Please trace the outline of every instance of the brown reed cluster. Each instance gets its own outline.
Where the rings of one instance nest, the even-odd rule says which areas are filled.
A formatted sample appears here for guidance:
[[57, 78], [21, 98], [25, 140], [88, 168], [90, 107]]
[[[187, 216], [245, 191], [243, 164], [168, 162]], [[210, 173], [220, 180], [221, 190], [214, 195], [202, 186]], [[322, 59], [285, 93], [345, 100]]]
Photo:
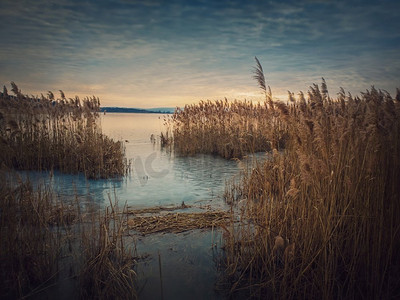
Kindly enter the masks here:
[[244, 173], [240, 181], [227, 188], [227, 198], [238, 206], [225, 239], [224, 270], [223, 283], [234, 293], [245, 291], [246, 295], [257, 298], [265, 297], [285, 299], [394, 299], [400, 296], [400, 174], [400, 90], [394, 99], [389, 93], [372, 88], [356, 98], [341, 89], [336, 100], [329, 96], [325, 80], [320, 87], [314, 84], [305, 96], [302, 92], [297, 99], [289, 92], [289, 104], [274, 103], [275, 109], [281, 112], [281, 120], [285, 125], [286, 143], [283, 152], [274, 147], [269, 159], [254, 166], [251, 172]]
[[60, 89], [60, 97], [56, 98], [50, 90], [46, 96], [38, 97], [23, 95], [14, 82], [11, 83], [13, 95], [9, 95], [6, 86], [0, 94], [0, 167], [12, 169], [37, 170], [58, 170], [69, 173], [83, 172], [87, 178], [106, 178], [126, 175], [129, 168], [125, 155], [124, 145], [120, 141], [116, 142], [102, 134], [98, 121], [100, 102], [96, 97], [87, 97], [82, 101], [77, 97], [67, 99]]
[[[75, 217], [67, 213], [57, 216], [57, 209], [63, 204], [59, 203], [53, 203], [49, 191], [43, 189], [36, 194], [29, 183], [11, 184], [8, 178], [2, 173], [0, 184], [0, 259], [0, 296], [4, 299], [15, 299], [33, 294], [44, 287], [45, 283], [51, 284], [59, 271], [58, 262], [60, 258], [63, 240], [56, 237], [60, 235], [67, 236], [67, 229], [63, 231], [62, 226], [68, 227], [69, 219]], [[52, 223], [59, 223], [59, 227], [53, 231]]]
[[127, 206], [120, 207], [117, 200], [113, 202], [109, 194], [110, 206], [106, 207], [104, 211], [96, 215], [92, 215], [92, 220], [85, 224], [81, 236], [81, 243], [82, 263], [79, 275], [79, 285], [80, 295], [82, 299], [137, 299], [136, 286], [135, 284], [137, 276], [134, 268], [136, 264], [135, 247], [128, 244], [126, 235], [127, 233], [126, 226]]
[[[0, 299], [22, 299], [32, 297], [36, 299], [54, 298], [60, 290], [65, 290], [72, 298], [93, 299], [136, 299], [134, 260], [133, 252], [125, 246], [126, 242], [123, 238], [122, 226], [123, 222], [117, 203], [110, 200], [110, 206], [101, 212], [87, 204], [83, 204], [78, 197], [70, 199], [60, 199], [50, 188], [41, 186], [34, 188], [29, 181], [23, 181], [14, 174], [1, 172], [0, 180]], [[53, 288], [58, 286], [59, 290]]]
[[171, 118], [165, 121], [169, 131], [162, 136], [166, 137], [164, 144], [173, 143], [174, 149], [177, 153], [184, 155], [192, 155], [198, 153], [218, 155], [225, 158], [240, 158], [249, 153], [267, 151], [276, 148], [280, 149], [283, 148], [286, 140], [286, 131], [285, 124], [281, 122], [280, 113], [282, 112], [271, 109], [268, 102], [254, 104], [254, 103], [246, 101], [229, 101], [226, 99], [222, 101], [202, 101], [198, 104], [186, 105], [183, 109], [177, 108]]

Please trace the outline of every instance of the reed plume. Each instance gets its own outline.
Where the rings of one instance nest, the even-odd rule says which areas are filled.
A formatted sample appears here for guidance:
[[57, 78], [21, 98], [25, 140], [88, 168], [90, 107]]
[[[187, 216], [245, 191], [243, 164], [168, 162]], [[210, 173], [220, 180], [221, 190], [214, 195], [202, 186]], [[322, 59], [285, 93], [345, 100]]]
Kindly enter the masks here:
[[[395, 298], [400, 289], [400, 282], [396, 274], [400, 271], [399, 213], [400, 175], [400, 107], [388, 93], [373, 88], [355, 97], [341, 90], [338, 99], [331, 99], [324, 83], [320, 89], [316, 84], [309, 88], [307, 101], [302, 95], [288, 106], [276, 105], [283, 112], [279, 117], [286, 125], [287, 140], [283, 151], [273, 151], [270, 159], [255, 166], [251, 172], [242, 174], [242, 180], [227, 187], [226, 196], [230, 203], [237, 201], [247, 204], [234, 214], [233, 220], [239, 220], [229, 235], [225, 235], [225, 255], [222, 260], [226, 265], [225, 279], [231, 281], [231, 292], [245, 289], [252, 295], [294, 299], [303, 298], [364, 298], [381, 299]], [[281, 238], [291, 242], [283, 243]]]
[[60, 98], [56, 99], [54, 94], [49, 90], [47, 96], [35, 97], [24, 96], [14, 82], [12, 82], [12, 90], [16, 96], [9, 96], [6, 87], [0, 97], [0, 112], [4, 117], [5, 126], [0, 127], [0, 165], [10, 168], [30, 170], [49, 170], [53, 169], [71, 173], [83, 172], [89, 178], [99, 178], [116, 177], [125, 175], [129, 168], [125, 155], [124, 145], [120, 141], [115, 141], [103, 135], [97, 121], [99, 114], [100, 100], [94, 96], [84, 98], [82, 103], [78, 96], [68, 101], [63, 91], [60, 89]]
[[167, 131], [161, 134], [163, 146], [173, 146], [175, 152], [184, 155], [192, 155], [198, 153], [218, 155], [224, 158], [241, 158], [250, 153], [269, 151], [273, 149], [284, 149], [287, 136], [286, 123], [281, 120], [288, 115], [288, 109], [284, 103], [278, 102], [273, 104], [271, 89], [266, 84], [262, 66], [256, 57], [255, 77], [265, 95], [265, 101], [257, 103], [247, 101], [230, 101], [226, 99], [217, 101], [201, 101], [197, 104], [187, 105], [183, 108], [177, 108], [171, 118], [164, 120]]
[[400, 121], [399, 89], [395, 98], [385, 91], [372, 88], [356, 97], [341, 89], [336, 100], [330, 96], [325, 78], [321, 85], [313, 84], [306, 94], [300, 92], [297, 98], [290, 91], [288, 104], [281, 102], [272, 103], [271, 91], [267, 87], [261, 63], [256, 59], [255, 78], [266, 96], [265, 101], [256, 104], [245, 101], [202, 101], [177, 110], [167, 123], [175, 152], [184, 155], [200, 153], [216, 154], [226, 158], [240, 158], [248, 153], [260, 151], [268, 152], [268, 159], [243, 172], [241, 178], [226, 184], [225, 201], [232, 205], [231, 228], [226, 230], [224, 252], [219, 262], [224, 266], [221, 283], [229, 287], [230, 296], [268, 297], [281, 299], [382, 298], [396, 298], [400, 290], [400, 281], [397, 275], [400, 271], [400, 204]]
[[272, 99], [272, 94], [271, 89], [269, 85], [267, 87], [266, 80], [264, 74], [264, 72], [262, 66], [257, 57], [255, 57], [256, 62], [256, 66], [253, 71], [255, 75], [253, 77], [257, 82], [259, 86], [263, 92], [266, 100], [269, 105], [270, 109], [273, 109], [274, 107]]

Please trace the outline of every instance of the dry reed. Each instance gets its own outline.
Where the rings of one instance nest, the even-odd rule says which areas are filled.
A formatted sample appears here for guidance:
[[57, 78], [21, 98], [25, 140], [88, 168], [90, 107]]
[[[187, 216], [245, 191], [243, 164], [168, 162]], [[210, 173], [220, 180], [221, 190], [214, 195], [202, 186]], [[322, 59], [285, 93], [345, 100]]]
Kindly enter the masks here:
[[271, 150], [273, 148], [283, 148], [286, 138], [283, 124], [278, 117], [279, 113], [270, 109], [268, 102], [254, 104], [247, 101], [235, 101], [231, 102], [226, 99], [223, 101], [202, 101], [198, 104], [186, 105], [183, 109], [177, 108], [172, 116], [166, 122], [168, 130], [163, 136], [167, 145], [173, 143], [175, 152], [184, 155], [192, 155], [197, 153], [201, 153], [218, 155], [225, 158], [240, 158], [249, 153]]
[[266, 97], [265, 102], [256, 104], [244, 101], [208, 101], [178, 109], [167, 123], [176, 153], [187, 155], [202, 153], [218, 154], [225, 158], [240, 157], [250, 151], [270, 151], [270, 159], [256, 165], [237, 182], [226, 188], [227, 200], [233, 204], [240, 203], [226, 231], [224, 253], [220, 260], [224, 265], [224, 282], [228, 283], [231, 296], [238, 292], [257, 298], [267, 297], [283, 299], [310, 299], [363, 298], [382, 299], [399, 298], [400, 291], [400, 175], [400, 91], [394, 99], [389, 93], [372, 88], [356, 98], [341, 89], [336, 99], [330, 98], [324, 78], [321, 87], [313, 85], [306, 95], [300, 92], [298, 99], [289, 91], [289, 103], [272, 102], [270, 90], [266, 83], [261, 64], [257, 61], [256, 78]]
[[86, 299], [136, 299], [137, 297], [135, 284], [136, 280], [134, 248], [126, 246], [124, 219], [124, 215], [126, 211], [126, 205], [121, 210], [117, 202], [113, 203], [109, 197], [110, 205], [103, 212], [99, 214], [98, 219], [94, 218], [89, 222], [98, 226], [93, 226], [89, 225], [88, 230], [84, 230], [82, 235], [81, 246], [83, 259], [82, 268], [79, 275], [81, 298]]
[[288, 138], [284, 152], [274, 149], [270, 159], [258, 165], [249, 174], [244, 174], [241, 182], [233, 185], [232, 193], [227, 193], [229, 200], [242, 199], [244, 205], [236, 217], [241, 220], [225, 238], [225, 279], [229, 279], [231, 292], [246, 289], [250, 296], [295, 299], [369, 298], [374, 299], [388, 299], [398, 297], [400, 292], [400, 218], [400, 104], [387, 93], [373, 88], [358, 97], [346, 96], [343, 89], [337, 99], [330, 98], [324, 81], [321, 90], [316, 84], [309, 90], [307, 101], [301, 93], [298, 100], [290, 105], [282, 104], [275, 107], [284, 112]]
[[[60, 213], [63, 205], [60, 201], [54, 202], [50, 190], [42, 188], [35, 191], [29, 182], [12, 183], [11, 179], [4, 174], [0, 174], [0, 260], [0, 297], [10, 299], [31, 295], [54, 283], [60, 270], [58, 264], [62, 256], [66, 254], [62, 247], [68, 243], [69, 224], [74, 220], [75, 216], [65, 209], [65, 214]], [[56, 228], [52, 224], [57, 224]]]
[[67, 99], [61, 90], [58, 100], [51, 91], [47, 96], [38, 97], [23, 95], [14, 82], [11, 82], [14, 96], [8, 95], [6, 86], [0, 94], [0, 167], [29, 170], [58, 170], [69, 173], [83, 172], [87, 178], [105, 178], [125, 175], [129, 169], [129, 165], [126, 160], [124, 145], [119, 141], [115, 141], [102, 134], [98, 121], [100, 102], [96, 97], [87, 97], [82, 101], [77, 97]]
[[179, 233], [191, 230], [225, 226], [229, 219], [229, 213], [224, 211], [205, 211], [207, 212], [188, 213], [190, 212], [180, 213], [170, 213], [163, 215], [137, 216], [132, 217], [127, 220], [127, 224], [128, 228], [144, 235], [163, 232], [164, 233]]
[[164, 124], [167, 128], [166, 132], [161, 134], [162, 146], [172, 146], [175, 152], [182, 155], [193, 155], [199, 153], [218, 155], [224, 158], [241, 158], [249, 153], [268, 151], [275, 149], [284, 149], [287, 138], [287, 129], [284, 120], [288, 112], [281, 109], [276, 109], [277, 105], [284, 108], [281, 104], [273, 102], [271, 88], [267, 86], [262, 67], [260, 63], [256, 57], [257, 66], [254, 70], [254, 77], [259, 84], [265, 96], [265, 101], [256, 103], [249, 101], [228, 101], [227, 99], [218, 101], [201, 101], [197, 104], [187, 105], [182, 109], [177, 107], [173, 115], [164, 120]]
[[29, 181], [25, 182], [12, 174], [1, 172], [0, 177], [0, 260], [0, 299], [12, 299], [54, 297], [54, 286], [63, 286], [64, 282], [69, 282], [69, 293], [75, 297], [103, 299], [132, 299], [137, 297], [135, 287], [136, 275], [133, 269], [135, 264], [133, 248], [127, 245], [127, 240], [123, 238], [124, 223], [117, 205], [110, 200], [110, 207], [105, 209], [103, 213], [94, 211], [88, 204], [83, 205], [78, 198], [73, 196], [69, 199], [60, 199], [53, 193], [51, 189], [40, 186], [33, 188]]

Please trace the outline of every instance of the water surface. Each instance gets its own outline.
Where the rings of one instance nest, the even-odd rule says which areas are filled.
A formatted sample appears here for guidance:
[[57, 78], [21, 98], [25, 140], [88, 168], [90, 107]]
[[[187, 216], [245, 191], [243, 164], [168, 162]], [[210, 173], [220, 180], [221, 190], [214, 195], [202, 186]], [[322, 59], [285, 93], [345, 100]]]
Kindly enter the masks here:
[[[199, 155], [191, 157], [179, 157], [168, 151], [161, 150], [159, 144], [151, 142], [150, 137], [153, 133], [157, 140], [163, 127], [163, 115], [147, 114], [106, 114], [102, 119], [103, 132], [111, 137], [125, 141], [127, 158], [132, 160], [133, 171], [132, 175], [114, 187], [119, 201], [127, 201], [129, 206], [138, 208], [159, 205], [179, 205], [183, 202], [187, 205], [193, 205], [197, 206], [208, 205], [220, 208], [226, 208], [221, 198], [224, 188], [224, 182], [238, 172], [237, 163], [208, 155]], [[216, 243], [220, 245], [221, 237], [218, 231], [204, 231], [197, 230], [179, 234], [159, 234], [136, 238], [136, 246], [139, 254], [146, 253], [150, 255], [148, 259], [139, 262], [137, 268], [139, 279], [140, 299], [186, 299], [217, 299], [221, 297], [214, 290], [216, 279], [215, 250], [211, 245]], [[103, 187], [103, 195], [111, 190]], [[161, 262], [162, 288], [160, 277], [160, 261]]]
[[[159, 143], [152, 143], [149, 137], [153, 134], [157, 140], [163, 128], [163, 115], [153, 114], [106, 114], [101, 120], [104, 133], [111, 137], [125, 141], [127, 158], [132, 160], [133, 172], [131, 176], [114, 186], [119, 201], [127, 201], [129, 206], [138, 208], [159, 205], [180, 205], [183, 201], [187, 205], [209, 205], [220, 208], [225, 207], [221, 197], [224, 189], [224, 182], [238, 172], [237, 163], [208, 155], [199, 155], [191, 157], [179, 157], [167, 151], [161, 150]], [[140, 299], [196, 299], [219, 299], [220, 295], [215, 293], [216, 269], [214, 260], [215, 254], [211, 243], [220, 245], [221, 237], [218, 231], [204, 231], [197, 230], [179, 234], [159, 234], [136, 238], [136, 246], [139, 254], [148, 253], [150, 258], [139, 262], [137, 268], [139, 279]], [[93, 183], [103, 190], [103, 195], [110, 192], [111, 186], [107, 187], [100, 183]], [[162, 288], [160, 277], [160, 260], [161, 262]]]
[[[181, 157], [160, 148], [159, 136], [164, 127], [164, 115], [152, 114], [108, 113], [100, 117], [103, 133], [116, 140], [124, 141], [127, 159], [131, 161], [133, 171], [126, 178], [114, 179], [86, 180], [83, 175], [71, 175], [55, 172], [50, 177], [48, 173], [34, 172], [23, 173], [35, 184], [51, 185], [53, 190], [62, 198], [77, 195], [87, 202], [102, 207], [109, 205], [109, 197], [113, 200], [117, 199], [119, 204], [127, 204], [131, 209], [159, 206], [181, 205], [183, 201], [187, 205], [217, 209], [228, 209], [222, 198], [225, 182], [239, 173], [239, 169], [250, 164], [250, 160], [238, 162], [209, 155], [199, 155], [188, 157]], [[215, 261], [216, 252], [221, 250], [221, 232], [217, 230], [193, 230], [184, 233], [176, 234], [167, 233], [142, 236], [133, 234], [127, 238], [127, 242], [137, 250], [137, 254], [148, 258], [138, 261], [136, 269], [138, 276], [139, 299], [221, 299], [221, 295], [215, 292], [217, 273]], [[156, 139], [155, 144], [150, 138], [152, 134]]]
[[[103, 133], [114, 139], [124, 141], [127, 159], [131, 160], [132, 170], [130, 175], [122, 179], [114, 179], [86, 180], [83, 175], [68, 175], [55, 172], [50, 177], [48, 173], [32, 172], [25, 173], [34, 184], [51, 185], [54, 191], [61, 197], [80, 196], [88, 202], [97, 204], [100, 208], [109, 205], [109, 197], [118, 199], [119, 204], [127, 203], [130, 208], [142, 208], [160, 205], [164, 206], [185, 204], [200, 207], [207, 206], [220, 209], [228, 209], [222, 199], [225, 181], [229, 179], [239, 171], [237, 162], [208, 155], [198, 155], [190, 157], [179, 157], [168, 151], [160, 149], [159, 136], [163, 129], [164, 115], [151, 114], [108, 113], [100, 117]], [[139, 255], [148, 255], [147, 259], [139, 260], [137, 266], [139, 294], [139, 299], [186, 299], [218, 299], [222, 297], [214, 290], [217, 276], [215, 260], [215, 253], [221, 244], [221, 233], [217, 230], [195, 230], [179, 234], [157, 234], [144, 236], [134, 235], [127, 238], [129, 243], [136, 248]], [[153, 143], [149, 137], [153, 134], [159, 142]], [[160, 266], [161, 264], [162, 284], [160, 278]]]

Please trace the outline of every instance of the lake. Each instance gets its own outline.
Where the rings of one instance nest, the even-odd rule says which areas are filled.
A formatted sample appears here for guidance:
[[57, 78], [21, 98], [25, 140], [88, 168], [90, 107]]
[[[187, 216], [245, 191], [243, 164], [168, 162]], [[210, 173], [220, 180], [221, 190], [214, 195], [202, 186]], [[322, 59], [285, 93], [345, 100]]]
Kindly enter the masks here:
[[[198, 155], [190, 157], [181, 157], [160, 148], [159, 142], [153, 143], [149, 137], [153, 134], [159, 141], [159, 136], [164, 127], [164, 115], [152, 114], [109, 113], [100, 117], [103, 133], [115, 139], [124, 141], [126, 148], [126, 155], [132, 164], [132, 173], [124, 179], [96, 180], [87, 180], [81, 175], [67, 175], [56, 172], [50, 177], [47, 173], [33, 172], [26, 173], [34, 184], [41, 183], [51, 185], [61, 198], [76, 194], [101, 207], [107, 206], [109, 202], [108, 198], [117, 199], [119, 204], [126, 204], [132, 209], [156, 206], [165, 206], [186, 204], [198, 207], [207, 206], [218, 209], [228, 209], [222, 198], [225, 182], [239, 172], [238, 162], [231, 160], [227, 160], [209, 155]], [[215, 292], [215, 286], [217, 278], [217, 270], [215, 259], [222, 243], [220, 230], [194, 230], [179, 234], [166, 233], [142, 236], [138, 235], [128, 237], [132, 246], [136, 247], [138, 255], [148, 256], [144, 260], [139, 260], [137, 266], [139, 299], [176, 299], [180, 298], [203, 299], [222, 299], [222, 295]], [[160, 278], [160, 260], [162, 273], [162, 289]]]
[[[158, 137], [163, 129], [164, 116], [156, 114], [107, 114], [101, 117], [103, 132], [113, 138], [125, 141], [127, 158], [132, 160], [133, 173], [129, 177], [115, 185], [115, 192], [119, 201], [127, 202], [130, 207], [139, 208], [161, 205], [179, 205], [183, 202], [187, 205], [192, 205], [196, 206], [209, 205], [216, 208], [227, 208], [222, 199], [225, 180], [229, 179], [238, 172], [237, 163], [208, 155], [199, 155], [192, 157], [179, 157], [167, 151], [161, 150], [159, 144], [153, 144], [149, 138], [152, 134]], [[179, 234], [156, 234], [138, 238], [136, 242], [138, 254], [150, 254], [149, 259], [139, 262], [137, 267], [140, 291], [139, 299], [161, 299], [161, 290], [159, 268], [159, 256], [161, 263], [164, 299], [205, 299], [218, 299], [222, 298], [214, 290], [217, 275], [212, 242], [220, 245], [221, 235], [216, 232], [197, 230]], [[113, 183], [109, 181], [109, 187], [102, 189], [103, 197], [112, 191]]]

